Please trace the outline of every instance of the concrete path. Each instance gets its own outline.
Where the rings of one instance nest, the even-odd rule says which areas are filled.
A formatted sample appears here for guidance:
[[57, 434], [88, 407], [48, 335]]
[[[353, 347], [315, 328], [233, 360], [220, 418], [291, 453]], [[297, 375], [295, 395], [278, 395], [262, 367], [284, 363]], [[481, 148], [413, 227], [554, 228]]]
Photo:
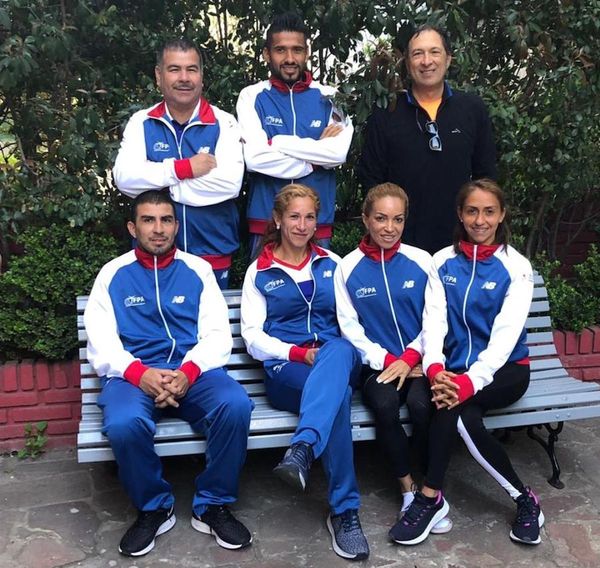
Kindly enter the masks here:
[[[116, 548], [120, 538], [136, 514], [119, 486], [114, 463], [78, 464], [73, 451], [52, 451], [40, 459], [20, 461], [10, 456], [0, 457], [0, 568], [109, 567], [167, 567], [280, 568], [303, 567], [326, 568], [349, 567], [349, 563], [334, 555], [324, 521], [326, 513], [326, 485], [320, 465], [314, 465], [307, 494], [298, 496], [272, 476], [271, 470], [282, 454], [282, 450], [250, 451], [241, 482], [241, 496], [233, 510], [254, 534], [254, 544], [244, 551], [232, 552], [220, 548], [211, 537], [194, 532], [189, 523], [193, 477], [203, 463], [203, 458], [185, 457], [164, 459], [166, 476], [175, 486], [177, 523], [173, 530], [158, 539], [156, 548], [145, 557], [133, 559], [120, 556]], [[546, 519], [541, 545], [533, 548], [512, 543], [508, 536], [515, 509], [511, 501], [460, 445], [452, 462], [446, 492], [455, 528], [446, 535], [433, 535], [417, 547], [400, 547], [388, 542], [387, 533], [397, 514], [399, 493], [384, 466], [374, 442], [355, 444], [355, 457], [363, 503], [360, 518], [371, 547], [370, 559], [355, 566], [425, 568], [600, 567], [600, 420], [566, 424], [557, 447], [565, 489], [556, 490], [545, 481], [550, 469], [546, 454], [522, 432], [512, 434], [506, 445], [518, 472], [540, 495]]]

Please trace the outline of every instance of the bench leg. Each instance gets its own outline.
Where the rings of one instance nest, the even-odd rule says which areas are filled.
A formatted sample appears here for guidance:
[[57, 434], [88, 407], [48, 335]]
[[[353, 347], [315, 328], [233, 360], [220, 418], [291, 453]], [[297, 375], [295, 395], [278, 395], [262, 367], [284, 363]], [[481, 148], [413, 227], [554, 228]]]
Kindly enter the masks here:
[[[562, 432], [564, 422], [557, 422], [557, 426], [554, 428], [548, 423], [542, 425], [528, 426], [527, 431], [528, 436], [539, 443], [543, 447], [550, 459], [552, 470], [552, 475], [548, 480], [549, 484], [558, 489], [564, 488], [564, 483], [560, 479], [561, 470], [555, 453], [555, 443], [558, 439], [558, 435]], [[546, 442], [541, 436], [534, 432], [534, 428], [540, 429], [543, 427], [548, 431], [548, 441]]]

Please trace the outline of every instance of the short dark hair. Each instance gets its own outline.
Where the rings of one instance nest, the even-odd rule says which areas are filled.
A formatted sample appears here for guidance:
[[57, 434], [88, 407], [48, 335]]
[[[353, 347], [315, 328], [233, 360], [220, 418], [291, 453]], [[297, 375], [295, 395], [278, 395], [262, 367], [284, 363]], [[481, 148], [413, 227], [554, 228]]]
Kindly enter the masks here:
[[201, 51], [192, 41], [182, 37], [183, 38], [176, 38], [167, 40], [157, 52], [156, 55], [156, 64], [159, 68], [163, 62], [164, 53], [169, 50], [178, 51], [184, 51], [184, 52], [192, 50], [196, 52], [198, 56], [201, 70], [203, 66], [203, 60]]
[[409, 37], [405, 46], [405, 52], [404, 50], [405, 57], [408, 57], [408, 50], [410, 42], [416, 37], [422, 33], [428, 31], [432, 31], [437, 33], [441, 37], [444, 49], [448, 55], [451, 55], [451, 44], [449, 35], [446, 29], [440, 26], [426, 23], [421, 25], [417, 27]]
[[274, 17], [271, 24], [267, 30], [265, 47], [269, 50], [271, 48], [274, 34], [281, 32], [298, 32], [303, 34], [306, 42], [309, 35], [309, 29], [299, 15], [293, 12], [285, 12]]
[[146, 203], [157, 204], [170, 204], [173, 210], [173, 217], [177, 220], [175, 205], [167, 189], [160, 190], [149, 190], [139, 194], [135, 197], [131, 205], [130, 220], [135, 224], [137, 217], [137, 211], [139, 206]]

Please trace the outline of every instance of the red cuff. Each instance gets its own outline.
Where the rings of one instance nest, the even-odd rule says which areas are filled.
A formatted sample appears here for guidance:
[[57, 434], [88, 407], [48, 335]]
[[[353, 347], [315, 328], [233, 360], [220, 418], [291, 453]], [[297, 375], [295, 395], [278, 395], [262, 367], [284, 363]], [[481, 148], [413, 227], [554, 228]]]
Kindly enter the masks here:
[[123, 375], [126, 380], [132, 384], [139, 387], [142, 375], [150, 368], [142, 363], [139, 359], [136, 359], [128, 366]]
[[195, 363], [191, 361], [187, 361], [186, 363], [182, 364], [179, 370], [185, 374], [188, 379], [190, 385], [192, 385], [201, 374], [201, 369]]
[[411, 369], [421, 362], [421, 354], [417, 351], [411, 348], [407, 348], [404, 352], [400, 357], [400, 359], [409, 365]]
[[391, 364], [399, 359], [400, 358], [388, 352], [385, 357], [384, 360], [383, 369], [387, 369]]
[[308, 348], [301, 347], [294, 345], [290, 348], [289, 355], [289, 361], [304, 363], [305, 361], [305, 357], [308, 351]]
[[186, 158], [187, 159], [179, 159], [174, 162], [175, 173], [178, 179], [182, 180], [194, 177], [192, 168], [190, 160]]
[[432, 363], [428, 368], [426, 372], [426, 374], [430, 382], [431, 383], [432, 383], [436, 375], [440, 372], [444, 370], [444, 368], [443, 364], [439, 363]]
[[451, 380], [459, 385], [458, 397], [460, 403], [464, 402], [470, 398], [474, 395], [474, 388], [472, 383], [470, 379], [467, 374], [460, 374]]

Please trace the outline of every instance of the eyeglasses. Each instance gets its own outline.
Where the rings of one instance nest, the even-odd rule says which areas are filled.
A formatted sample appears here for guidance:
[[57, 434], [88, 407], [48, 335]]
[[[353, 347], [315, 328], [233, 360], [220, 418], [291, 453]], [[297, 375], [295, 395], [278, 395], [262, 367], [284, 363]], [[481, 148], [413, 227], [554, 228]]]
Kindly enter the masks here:
[[425, 130], [423, 130], [419, 121], [419, 109], [416, 109], [416, 121], [420, 131], [425, 132], [431, 136], [429, 140], [429, 146], [430, 150], [438, 152], [442, 152], [442, 143], [441, 139], [439, 135], [438, 127], [436, 121], [430, 120], [425, 123]]

